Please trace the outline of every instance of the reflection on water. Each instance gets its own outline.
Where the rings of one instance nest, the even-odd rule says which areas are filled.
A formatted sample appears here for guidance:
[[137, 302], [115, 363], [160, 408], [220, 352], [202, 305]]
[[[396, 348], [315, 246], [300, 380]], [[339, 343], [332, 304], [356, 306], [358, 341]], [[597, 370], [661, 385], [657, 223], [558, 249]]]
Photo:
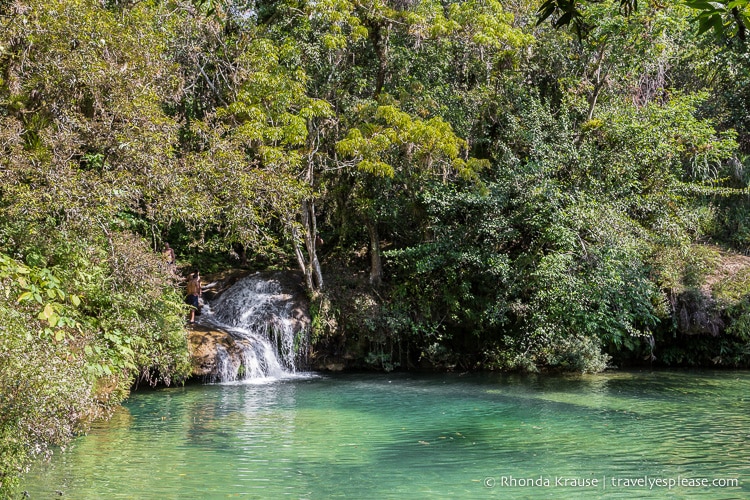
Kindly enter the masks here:
[[[134, 394], [110, 422], [100, 424], [68, 450], [33, 472], [22, 487], [34, 498], [51, 498], [56, 489], [69, 498], [378, 498], [750, 498], [750, 472], [747, 459], [750, 441], [750, 374], [745, 372], [623, 373], [580, 377], [457, 375], [354, 375], [292, 379], [266, 383], [198, 386]], [[738, 485], [706, 487], [688, 484], [693, 479], [738, 481]], [[585, 487], [560, 485], [564, 479], [585, 483]], [[665, 486], [680, 479], [683, 485]]]

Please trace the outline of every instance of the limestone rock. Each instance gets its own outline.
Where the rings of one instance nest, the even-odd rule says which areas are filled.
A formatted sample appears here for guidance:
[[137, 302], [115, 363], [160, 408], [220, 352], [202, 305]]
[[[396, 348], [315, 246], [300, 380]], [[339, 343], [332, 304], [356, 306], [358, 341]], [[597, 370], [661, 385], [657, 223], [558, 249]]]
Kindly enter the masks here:
[[744, 298], [750, 289], [750, 257], [714, 249], [716, 256], [713, 263], [713, 268], [706, 277], [700, 287], [685, 290], [674, 298], [672, 305], [675, 315], [679, 332], [688, 335], [708, 334], [714, 336], [720, 335], [726, 327], [726, 309]]
[[217, 328], [198, 325], [192, 325], [189, 329], [188, 343], [191, 356], [193, 371], [193, 376], [211, 380], [215, 379], [222, 367], [222, 363], [229, 363], [238, 369], [241, 362], [241, 354], [243, 350], [243, 344], [249, 342], [243, 339], [236, 339], [229, 333]]

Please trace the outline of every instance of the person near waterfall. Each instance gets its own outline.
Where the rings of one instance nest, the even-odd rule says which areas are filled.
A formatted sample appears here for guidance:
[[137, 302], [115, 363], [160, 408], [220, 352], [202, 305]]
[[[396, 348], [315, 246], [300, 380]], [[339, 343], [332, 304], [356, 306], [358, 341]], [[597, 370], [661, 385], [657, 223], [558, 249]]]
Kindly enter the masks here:
[[167, 269], [173, 274], [175, 267], [176, 258], [174, 250], [170, 247], [169, 243], [165, 243], [164, 250], [163, 248], [162, 255], [167, 265]]
[[189, 277], [187, 284], [187, 294], [186, 303], [192, 306], [191, 309], [190, 319], [189, 323], [192, 324], [195, 322], [195, 316], [196, 312], [199, 308], [199, 298], [202, 294], [201, 282], [199, 273], [197, 270]]

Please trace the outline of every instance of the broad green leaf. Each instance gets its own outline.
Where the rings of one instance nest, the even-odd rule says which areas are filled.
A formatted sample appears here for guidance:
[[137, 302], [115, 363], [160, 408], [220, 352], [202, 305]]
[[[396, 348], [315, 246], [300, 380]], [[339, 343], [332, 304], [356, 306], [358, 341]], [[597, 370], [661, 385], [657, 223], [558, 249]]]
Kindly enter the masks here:
[[48, 317], [48, 322], [50, 327], [53, 327], [58, 326], [58, 321], [59, 323], [60, 318], [57, 314], [53, 313]]

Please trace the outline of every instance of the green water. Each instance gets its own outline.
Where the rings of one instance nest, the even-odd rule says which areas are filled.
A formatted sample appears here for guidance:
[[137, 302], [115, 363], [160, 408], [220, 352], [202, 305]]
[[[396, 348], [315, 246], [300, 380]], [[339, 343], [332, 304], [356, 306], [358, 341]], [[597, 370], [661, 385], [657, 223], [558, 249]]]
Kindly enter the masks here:
[[731, 499], [750, 498], [750, 372], [659, 372], [655, 373], [623, 373], [578, 377], [535, 377], [471, 375], [341, 375], [253, 384], [197, 386], [135, 393], [111, 421], [95, 426], [90, 433], [28, 475], [22, 487], [34, 498], [67, 498], [81, 499], [124, 498], [184, 499], [223, 498], [714, 498]]

